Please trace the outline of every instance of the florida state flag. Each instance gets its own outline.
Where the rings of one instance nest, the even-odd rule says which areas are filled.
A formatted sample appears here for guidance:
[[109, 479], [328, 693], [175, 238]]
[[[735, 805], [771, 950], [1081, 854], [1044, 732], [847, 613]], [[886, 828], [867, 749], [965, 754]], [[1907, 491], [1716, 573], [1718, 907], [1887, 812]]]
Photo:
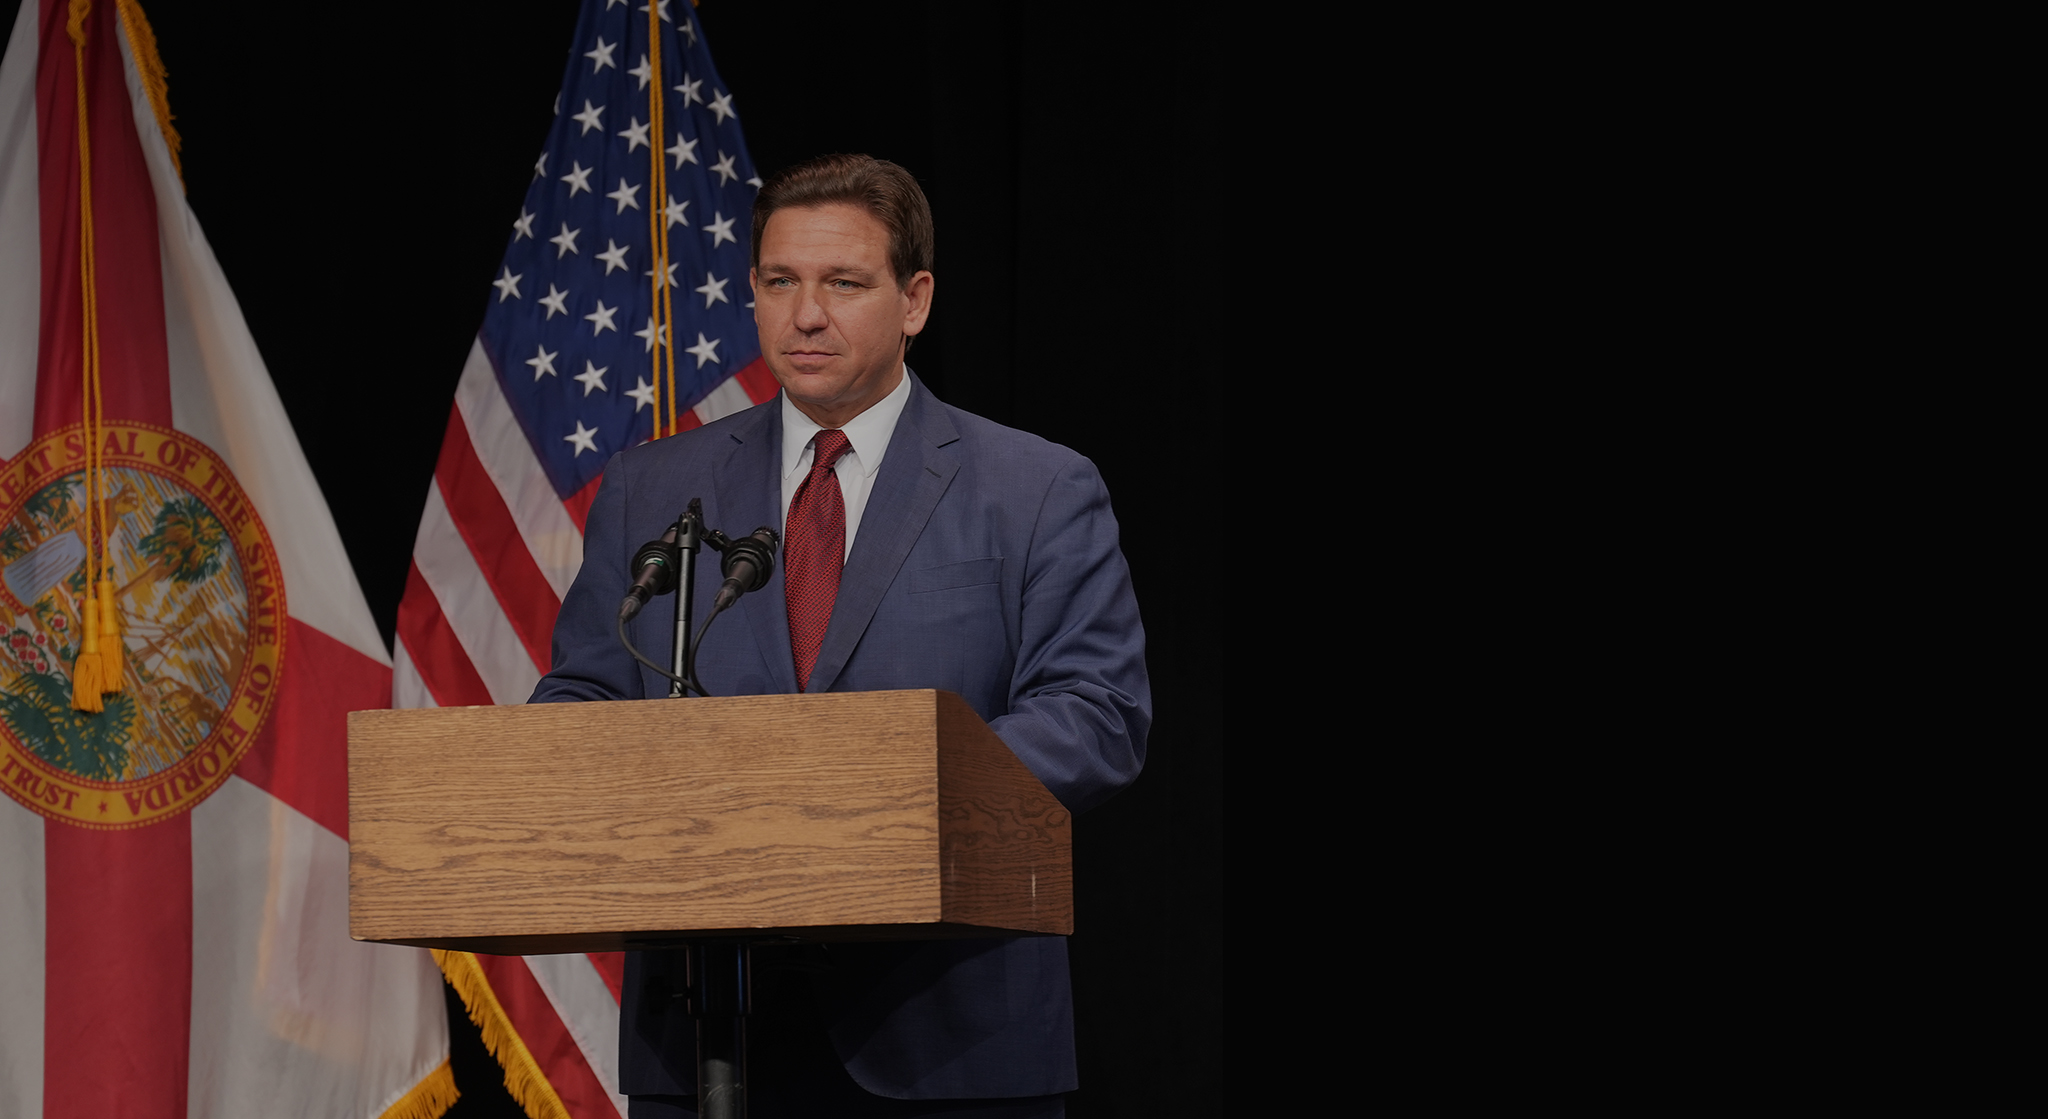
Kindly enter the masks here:
[[328, 513], [233, 297], [183, 197], [154, 39], [133, 0], [23, 0], [0, 70], [0, 788], [0, 1116], [54, 1119], [209, 1116], [436, 1117], [453, 1101], [440, 979], [427, 952], [351, 942], [347, 934], [346, 710], [388, 705], [392, 668]]

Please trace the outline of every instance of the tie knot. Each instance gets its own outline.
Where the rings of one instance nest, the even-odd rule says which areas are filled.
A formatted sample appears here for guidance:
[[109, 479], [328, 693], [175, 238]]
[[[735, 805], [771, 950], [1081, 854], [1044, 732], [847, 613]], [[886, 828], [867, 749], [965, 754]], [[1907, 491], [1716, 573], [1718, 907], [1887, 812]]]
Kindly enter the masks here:
[[850, 449], [850, 442], [842, 431], [835, 429], [820, 430], [814, 439], [814, 461], [812, 469], [813, 473], [831, 469], [839, 458]]

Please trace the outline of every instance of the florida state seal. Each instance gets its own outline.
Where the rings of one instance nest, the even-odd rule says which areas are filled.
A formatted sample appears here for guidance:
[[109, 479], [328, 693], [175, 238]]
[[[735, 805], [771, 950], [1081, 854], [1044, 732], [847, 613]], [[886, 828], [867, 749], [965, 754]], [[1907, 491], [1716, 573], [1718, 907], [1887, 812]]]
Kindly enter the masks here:
[[0, 776], [7, 795], [49, 818], [96, 829], [135, 828], [186, 811], [219, 788], [257, 736], [272, 709], [280, 682], [286, 613], [279, 559], [256, 511], [224, 462], [207, 447], [182, 433], [139, 423], [109, 422], [101, 427], [106, 478], [109, 569], [114, 580], [127, 666], [122, 692], [106, 695], [103, 713], [72, 711], [69, 673], [80, 644], [87, 538], [84, 432], [78, 425], [45, 435], [0, 470]]

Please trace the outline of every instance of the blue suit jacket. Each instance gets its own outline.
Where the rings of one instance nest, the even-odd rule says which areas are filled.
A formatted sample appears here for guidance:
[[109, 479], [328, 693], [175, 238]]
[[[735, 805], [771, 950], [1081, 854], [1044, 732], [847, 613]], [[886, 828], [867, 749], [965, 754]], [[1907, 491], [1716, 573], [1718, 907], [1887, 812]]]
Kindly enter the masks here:
[[[961, 694], [1035, 775], [1071, 810], [1090, 808], [1137, 777], [1151, 715], [1140, 618], [1106, 490], [1091, 462], [1072, 451], [944, 405], [913, 378], [910, 396], [871, 490], [811, 680], [811, 692], [938, 688]], [[853, 1078], [874, 1094], [906, 1099], [1032, 1096], [1067, 1091], [1077, 1086], [1065, 938], [835, 946], [836, 976], [825, 1007], [834, 1046]], [[553, 667], [532, 696], [534, 702], [652, 698], [667, 695], [667, 681], [637, 665], [616, 641], [616, 617], [633, 551], [661, 534], [693, 497], [702, 497], [707, 523], [737, 537], [763, 525], [781, 527], [781, 416], [779, 399], [680, 436], [625, 451], [609, 464], [586, 523], [584, 564], [561, 609], [554, 636]], [[797, 691], [780, 563], [771, 581], [713, 623], [697, 658], [698, 677], [713, 695], [777, 694]], [[629, 1094], [692, 1094], [694, 1036], [686, 1019], [640, 1004], [643, 986], [662, 983], [667, 964], [648, 953], [630, 961], [622, 1015], [621, 1088]], [[635, 646], [665, 663], [674, 627], [672, 606], [662, 599], [629, 624]], [[696, 603], [705, 612], [722, 580], [710, 549], [699, 560]]]

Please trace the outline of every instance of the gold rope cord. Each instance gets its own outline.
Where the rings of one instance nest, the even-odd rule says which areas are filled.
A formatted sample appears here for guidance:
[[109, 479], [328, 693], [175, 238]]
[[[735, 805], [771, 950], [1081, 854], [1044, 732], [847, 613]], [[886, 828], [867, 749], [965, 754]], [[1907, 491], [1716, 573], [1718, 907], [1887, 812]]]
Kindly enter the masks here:
[[662, 50], [658, 24], [658, 4], [652, 0], [647, 5], [649, 20], [650, 110], [650, 129], [654, 138], [651, 146], [648, 214], [650, 225], [650, 324], [654, 397], [651, 439], [660, 439], [663, 433], [662, 406], [665, 396], [662, 388], [661, 366], [664, 328], [661, 316], [662, 266], [665, 214], [662, 209], [665, 182]]
[[[678, 403], [676, 397], [673, 321], [673, 296], [668, 279], [670, 260], [666, 207], [668, 199], [664, 143], [666, 127], [663, 65], [665, 42], [659, 27], [659, 5], [650, 1], [647, 8], [649, 18], [650, 106], [651, 128], [655, 137], [651, 152], [650, 211], [652, 290], [654, 326], [654, 380], [656, 385], [654, 426], [656, 438], [676, 432]], [[667, 406], [665, 426], [663, 407]], [[664, 354], [667, 372], [664, 379]]]
[[69, 0], [67, 31], [74, 45], [79, 161], [79, 266], [82, 289], [81, 416], [86, 451], [84, 508], [85, 546], [85, 578], [80, 650], [74, 664], [72, 706], [76, 711], [103, 712], [105, 684], [100, 644], [100, 605], [94, 570], [104, 567], [106, 535], [99, 439], [103, 411], [100, 400], [99, 358], [95, 272], [96, 260], [92, 206], [89, 104], [85, 47], [87, 36], [85, 22], [91, 10], [90, 0]]
[[[667, 341], [660, 349], [665, 358], [666, 384], [667, 430], [671, 434], [676, 434], [678, 407], [675, 372], [675, 333], [673, 329], [673, 285], [669, 281], [670, 257], [666, 217], [664, 213], [659, 241], [659, 258], [656, 264], [657, 276], [656, 280], [662, 308], [662, 337]], [[660, 197], [665, 207], [668, 196], [666, 185], [666, 165], [663, 163], [660, 179]]]

